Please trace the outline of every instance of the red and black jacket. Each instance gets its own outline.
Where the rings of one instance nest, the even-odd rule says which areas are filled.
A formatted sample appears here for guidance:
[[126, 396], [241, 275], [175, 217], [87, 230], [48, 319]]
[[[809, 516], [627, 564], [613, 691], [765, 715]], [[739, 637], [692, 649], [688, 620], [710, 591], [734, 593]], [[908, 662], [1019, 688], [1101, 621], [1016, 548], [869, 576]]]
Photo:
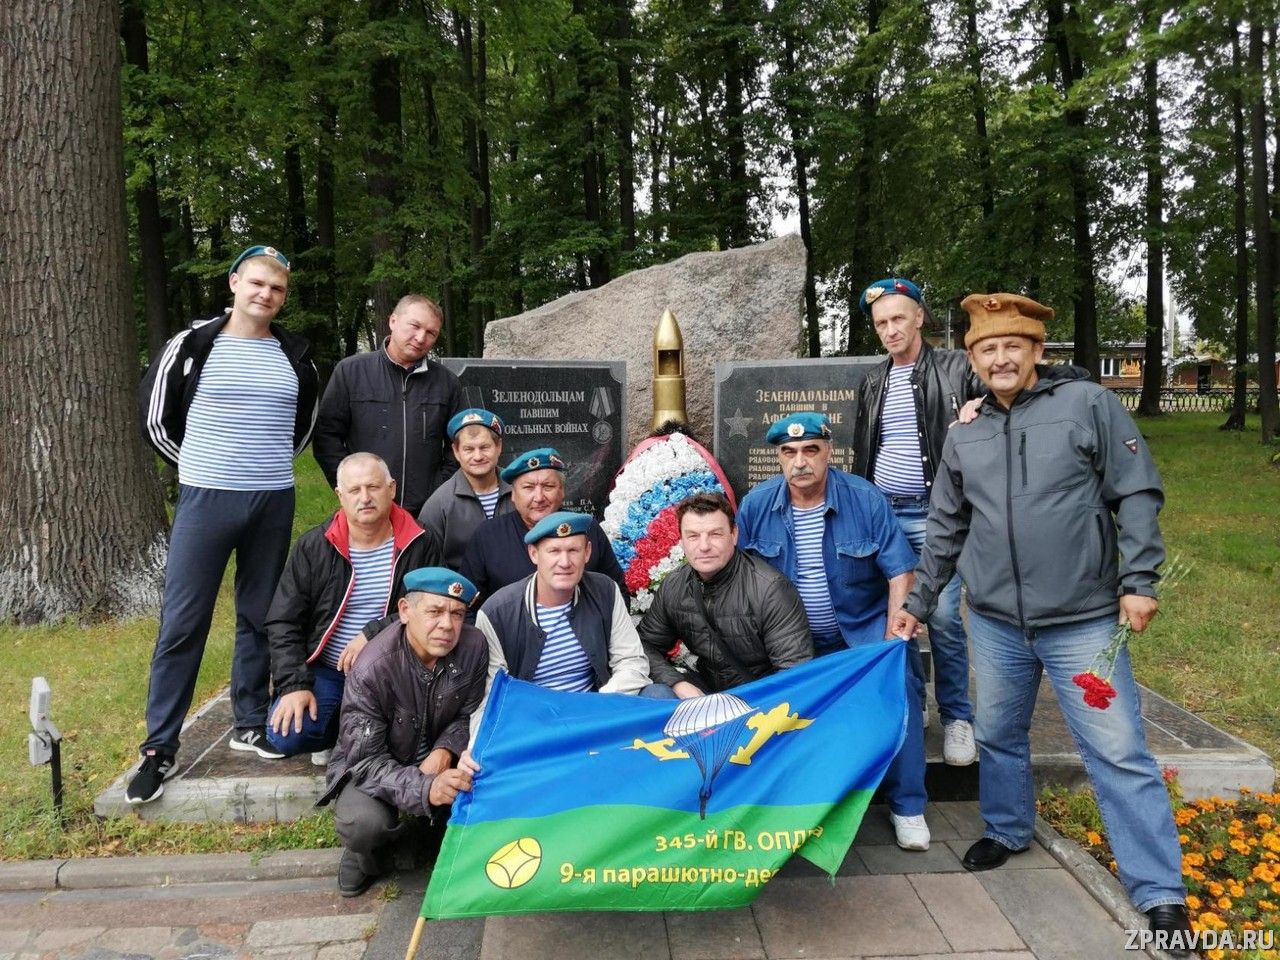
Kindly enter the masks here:
[[[266, 619], [272, 678], [275, 696], [299, 690], [309, 690], [314, 685], [311, 664], [318, 659], [337, 626], [354, 587], [354, 570], [350, 560], [348, 522], [340, 509], [328, 521], [302, 534], [295, 544], [280, 579]], [[369, 639], [395, 619], [396, 602], [404, 593], [404, 575], [415, 568], [440, 565], [442, 552], [435, 536], [421, 528], [409, 513], [393, 503], [390, 516], [394, 538], [391, 588], [384, 616], [361, 628]]]

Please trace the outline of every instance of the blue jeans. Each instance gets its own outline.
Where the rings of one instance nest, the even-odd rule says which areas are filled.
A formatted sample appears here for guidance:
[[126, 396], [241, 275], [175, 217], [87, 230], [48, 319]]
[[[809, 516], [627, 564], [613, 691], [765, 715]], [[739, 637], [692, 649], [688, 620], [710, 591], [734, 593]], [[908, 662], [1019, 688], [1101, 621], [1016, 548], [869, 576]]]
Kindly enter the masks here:
[[[956, 720], [973, 721], [973, 712], [969, 697], [969, 657], [968, 642], [960, 613], [960, 579], [956, 574], [939, 595], [935, 611], [927, 624], [934, 668], [934, 688], [942, 723]], [[891, 498], [891, 505], [902, 530], [918, 557], [924, 545], [928, 502], [926, 497], [916, 502], [902, 502], [902, 498], [896, 498], [898, 502]]]
[[[919, 668], [919, 658], [905, 657], [905, 682], [907, 693], [907, 729], [903, 744], [886, 772], [882, 785], [892, 813], [901, 816], [923, 815], [927, 801], [925, 782], [926, 760], [925, 756], [923, 719], [920, 710], [913, 708], [911, 704], [920, 702], [924, 695], [923, 676]], [[818, 657], [849, 648], [842, 646], [837, 648], [826, 648], [817, 650]], [[900, 640], [878, 639], [863, 642], [904, 642]]]
[[1117, 623], [1114, 615], [1024, 633], [1014, 625], [969, 611], [977, 684], [978, 706], [975, 736], [979, 752], [979, 807], [986, 825], [985, 836], [1018, 851], [1032, 842], [1036, 808], [1031, 766], [1029, 729], [1042, 673], [1047, 673], [1094, 789], [1122, 881], [1132, 902], [1141, 912], [1161, 904], [1182, 904], [1186, 898], [1181, 876], [1181, 852], [1165, 785], [1144, 738], [1138, 692], [1126, 650], [1120, 652], [1111, 681], [1118, 695], [1107, 710], [1087, 706], [1071, 677], [1091, 668], [1097, 655], [1107, 646]]
[[[318, 752], [330, 749], [336, 744], [339, 730], [339, 717], [345, 682], [345, 673], [317, 664], [313, 664], [313, 684], [312, 691], [317, 703], [317, 717], [313, 721], [308, 713], [304, 713], [302, 731], [297, 731], [291, 726], [282, 734], [277, 734], [271, 727], [267, 727], [267, 740], [274, 749], [288, 756], [304, 753]], [[279, 698], [272, 703], [268, 717], [274, 714]]]

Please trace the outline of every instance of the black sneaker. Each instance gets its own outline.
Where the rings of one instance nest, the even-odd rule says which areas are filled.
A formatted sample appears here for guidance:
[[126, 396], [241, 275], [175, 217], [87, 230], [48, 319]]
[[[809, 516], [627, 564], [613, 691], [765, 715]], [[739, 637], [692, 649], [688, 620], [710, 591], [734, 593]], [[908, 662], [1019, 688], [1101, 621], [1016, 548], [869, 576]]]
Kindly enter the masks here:
[[282, 759], [286, 755], [274, 749], [267, 739], [264, 726], [256, 728], [236, 729], [229, 741], [230, 748], [239, 751], [256, 753], [260, 757], [264, 759]]
[[163, 782], [177, 772], [173, 757], [150, 749], [143, 757], [142, 764], [126, 789], [125, 796], [129, 804], [142, 804], [156, 799], [163, 794]]

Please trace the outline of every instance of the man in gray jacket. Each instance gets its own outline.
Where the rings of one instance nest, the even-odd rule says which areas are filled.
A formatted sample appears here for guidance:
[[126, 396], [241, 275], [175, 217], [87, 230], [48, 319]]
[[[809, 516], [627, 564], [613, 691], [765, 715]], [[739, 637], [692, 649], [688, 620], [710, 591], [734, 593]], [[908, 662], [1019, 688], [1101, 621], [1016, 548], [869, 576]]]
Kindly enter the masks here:
[[478, 526], [486, 520], [514, 510], [510, 483], [499, 478], [498, 467], [502, 451], [503, 423], [497, 415], [480, 408], [467, 408], [453, 416], [446, 427], [454, 458], [461, 468], [431, 494], [418, 516], [421, 526], [435, 535], [443, 547], [444, 565], [459, 571], [469, 541]]
[[[813, 643], [800, 594], [787, 578], [762, 559], [737, 549], [737, 530], [732, 506], [723, 494], [700, 493], [679, 504], [676, 513], [687, 563], [666, 576], [637, 629], [649, 660], [652, 680], [670, 686], [681, 700], [721, 691], [813, 659]], [[694, 677], [677, 671], [665, 654], [680, 640], [698, 659], [698, 674]]]
[[[1148, 915], [1155, 933], [1188, 930], [1179, 845], [1165, 786], [1143, 736], [1139, 697], [1126, 650], [1121, 646], [1112, 664], [1105, 655], [1120, 622], [1141, 633], [1157, 612], [1156, 585], [1165, 553], [1156, 518], [1164, 500], [1160, 481], [1142, 436], [1114, 394], [1085, 379], [1046, 381], [1035, 364], [1043, 357], [1044, 323], [1054, 312], [1030, 299], [1012, 294], [974, 294], [961, 303], [971, 317], [966, 343], [974, 369], [991, 390], [975, 422], [949, 430], [933, 490], [925, 542], [913, 589], [892, 622], [896, 635], [911, 635], [928, 616], [957, 566], [968, 592], [977, 686], [980, 808], [987, 830], [962, 859], [968, 870], [993, 869], [1030, 845], [1036, 813], [1028, 731], [1041, 675], [1046, 672], [1090, 774], [1122, 880], [1133, 903]], [[1114, 692], [1087, 705], [1079, 688], [1109, 680]]]

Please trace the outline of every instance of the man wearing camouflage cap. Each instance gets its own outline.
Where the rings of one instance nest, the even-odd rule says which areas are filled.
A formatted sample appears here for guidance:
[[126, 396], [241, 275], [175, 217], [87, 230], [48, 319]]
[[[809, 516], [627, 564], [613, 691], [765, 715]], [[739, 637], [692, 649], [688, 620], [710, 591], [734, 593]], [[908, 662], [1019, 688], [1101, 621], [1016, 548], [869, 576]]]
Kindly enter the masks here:
[[[1165, 553], [1156, 517], [1164, 501], [1160, 481], [1143, 437], [1113, 393], [1086, 379], [1046, 380], [1040, 366], [1050, 309], [1025, 297], [1003, 293], [970, 295], [961, 304], [971, 317], [965, 341], [973, 368], [990, 390], [975, 422], [949, 431], [933, 491], [925, 542], [914, 587], [892, 625], [895, 632], [910, 633], [931, 613], [938, 596], [958, 567], [967, 589], [977, 688], [980, 808], [987, 830], [962, 859], [968, 870], [991, 870], [1031, 845], [1036, 801], [1030, 762], [1029, 727], [1041, 675], [1047, 673], [1093, 784], [1122, 882], [1157, 934], [1188, 930], [1180, 851], [1166, 789], [1143, 736], [1139, 697], [1127, 653], [1122, 647], [1113, 667], [1099, 662], [1120, 621], [1141, 633], [1157, 612], [1156, 584]], [[1117, 696], [1106, 710], [1085, 704], [1072, 677], [1093, 670], [1108, 671]]]

